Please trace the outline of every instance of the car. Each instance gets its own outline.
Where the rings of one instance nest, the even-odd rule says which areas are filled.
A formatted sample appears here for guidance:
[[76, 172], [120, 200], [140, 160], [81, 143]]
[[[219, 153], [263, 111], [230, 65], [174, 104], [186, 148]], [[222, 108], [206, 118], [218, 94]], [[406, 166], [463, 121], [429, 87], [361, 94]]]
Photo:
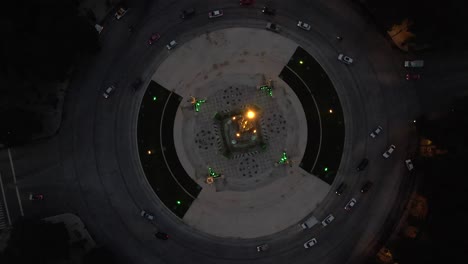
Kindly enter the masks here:
[[364, 160], [363, 158], [359, 164], [356, 169], [357, 171], [361, 171], [364, 170], [367, 166], [369, 162], [370, 161], [366, 158], [364, 158]]
[[275, 15], [276, 11], [276, 10], [267, 6], [264, 6], [262, 10], [262, 14], [263, 13], [267, 15]]
[[30, 193], [29, 196], [29, 200], [43, 200], [44, 198], [43, 194], [36, 194]]
[[214, 18], [223, 16], [223, 11], [221, 10], [212, 10], [214, 11], [210, 11], [208, 14], [209, 18]]
[[317, 244], [317, 239], [315, 238], [313, 238], [304, 243], [304, 248], [306, 248], [306, 249], [311, 247]]
[[343, 181], [338, 187], [335, 192], [337, 195], [341, 195], [344, 191], [346, 189], [346, 185]]
[[162, 240], [168, 240], [169, 236], [169, 235], [163, 232], [159, 232], [159, 230], [156, 234], [155, 232], [155, 237]]
[[374, 138], [376, 138], [382, 131], [383, 129], [380, 125], [376, 127], [370, 134], [371, 137]]
[[368, 181], [365, 182], [361, 188], [360, 192], [363, 193], [364, 193], [368, 192], [370, 188], [371, 188], [373, 184], [372, 182], [368, 180]]
[[405, 162], [406, 166], [409, 171], [412, 171], [414, 168], [414, 166], [411, 159], [406, 159]]
[[322, 224], [324, 227], [331, 223], [335, 218], [332, 214], [329, 214], [322, 222]]
[[267, 251], [269, 248], [268, 244], [264, 244], [260, 245], [256, 247], [257, 251], [258, 252]]
[[349, 211], [350, 210], [354, 207], [357, 202], [355, 198], [351, 198], [351, 200], [345, 205], [344, 209]]
[[150, 213], [144, 210], [141, 211], [141, 216], [148, 220], [150, 220], [150, 221], [154, 219], [154, 216]]
[[115, 86], [114, 85], [110, 85], [112, 86], [107, 87], [103, 93], [103, 97], [106, 99], [109, 98], [109, 97], [113, 92], [115, 90]]
[[390, 145], [390, 147], [383, 153], [383, 157], [385, 158], [389, 158], [392, 153], [393, 153], [396, 148], [395, 145]]
[[353, 63], [353, 59], [343, 54], [339, 54], [338, 56], [338, 60], [343, 62], [344, 63], [349, 65]]
[[302, 21], [298, 21], [297, 25], [298, 27], [308, 31], [311, 29], [311, 25], [306, 23]]
[[117, 20], [119, 20], [127, 13], [128, 9], [129, 8], [123, 7], [119, 7], [114, 15]]
[[194, 15], [195, 13], [195, 9], [193, 8], [187, 8], [189, 9], [182, 10], [180, 17], [183, 19], [187, 19]]
[[254, 1], [252, 0], [240, 0], [240, 5], [243, 6], [247, 6], [253, 4]]
[[178, 43], [174, 40], [172, 40], [168, 45], [167, 43], [166, 47], [169, 51], [170, 50], [176, 47]]
[[416, 60], [410, 61], [408, 60], [404, 62], [404, 67], [409, 68], [415, 68], [424, 67], [424, 60]]
[[407, 81], [414, 80], [419, 80], [420, 78], [420, 74], [414, 73], [406, 73], [405, 78]]
[[161, 35], [157, 33], [153, 33], [150, 37], [148, 41], [148, 44], [151, 45], [155, 42], [159, 40], [161, 36], [159, 36]]
[[270, 23], [270, 22], [266, 24], [266, 29], [277, 33], [280, 31], [280, 27], [276, 24], [274, 23]]

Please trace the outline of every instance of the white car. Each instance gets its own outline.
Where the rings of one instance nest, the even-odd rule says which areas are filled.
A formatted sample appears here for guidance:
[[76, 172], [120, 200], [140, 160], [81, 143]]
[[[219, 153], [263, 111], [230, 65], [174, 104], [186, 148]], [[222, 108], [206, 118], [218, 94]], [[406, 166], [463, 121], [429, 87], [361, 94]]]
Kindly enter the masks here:
[[396, 145], [392, 145], [383, 153], [383, 157], [385, 158], [389, 158], [390, 156], [394, 151], [396, 147], [394, 146]]
[[213, 10], [215, 11], [210, 11], [208, 14], [209, 18], [214, 18], [223, 16], [223, 11], [221, 10]]
[[353, 59], [349, 57], [344, 55], [345, 54], [339, 54], [338, 56], [338, 60], [344, 62], [342, 63], [348, 64], [348, 65], [353, 63]]
[[267, 251], [269, 248], [268, 244], [264, 244], [260, 245], [256, 247], [257, 251], [258, 252]]
[[114, 15], [117, 20], [119, 20], [127, 13], [128, 9], [123, 7], [119, 7], [115, 14], [116, 15]]
[[103, 97], [107, 99], [115, 89], [115, 86], [113, 85], [109, 86], [103, 93]]
[[408, 159], [404, 161], [406, 162], [405, 163], [408, 170], [411, 171], [414, 169], [414, 166], [411, 160], [412, 159]]
[[141, 216], [145, 218], [146, 219], [150, 220], [150, 221], [154, 219], [154, 216], [153, 215], [149, 213], [144, 210], [141, 211]]
[[354, 198], [352, 198], [346, 205], [344, 208], [346, 210], [350, 210], [354, 207], [357, 202], [358, 201]]
[[309, 31], [311, 29], [311, 25], [306, 23], [302, 21], [298, 21], [297, 26], [305, 30]]
[[383, 128], [381, 126], [377, 126], [370, 134], [371, 137], [374, 138], [375, 138], [382, 132]]
[[168, 45], [167, 43], [166, 47], [169, 51], [170, 50], [177, 46], [178, 43], [174, 40], [172, 40]]
[[309, 248], [317, 244], [317, 239], [315, 238], [313, 238], [304, 243], [304, 248]]
[[322, 222], [322, 224], [324, 227], [331, 223], [335, 218], [332, 214], [328, 215]]

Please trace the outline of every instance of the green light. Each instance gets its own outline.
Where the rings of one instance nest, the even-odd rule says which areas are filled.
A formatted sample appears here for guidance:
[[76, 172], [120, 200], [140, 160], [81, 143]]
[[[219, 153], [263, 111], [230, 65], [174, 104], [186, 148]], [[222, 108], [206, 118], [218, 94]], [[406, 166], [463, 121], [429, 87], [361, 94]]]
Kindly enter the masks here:
[[327, 166], [326, 168], [325, 166], [324, 171], [327, 172], [328, 170]]
[[180, 202], [182, 201], [178, 200], [175, 202], [179, 205], [182, 203]]
[[208, 168], [209, 172], [209, 175], [214, 178], [220, 177], [222, 175], [217, 173], [210, 167]]
[[153, 101], [156, 101], [157, 99], [157, 97], [155, 95], [153, 98]]
[[206, 102], [206, 100], [196, 100], [194, 106], [195, 104], [195, 111], [198, 112], [199, 112], [201, 104], [202, 104]]

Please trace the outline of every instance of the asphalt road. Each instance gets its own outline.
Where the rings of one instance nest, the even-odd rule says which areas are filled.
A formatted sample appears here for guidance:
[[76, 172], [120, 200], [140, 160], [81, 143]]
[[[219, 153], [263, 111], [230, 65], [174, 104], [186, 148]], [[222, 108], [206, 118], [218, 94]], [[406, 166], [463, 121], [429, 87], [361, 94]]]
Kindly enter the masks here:
[[[24, 200], [28, 192], [42, 192], [47, 198], [39, 203], [24, 201], [24, 211], [26, 215], [44, 215], [65, 212], [73, 212], [80, 216], [98, 243], [108, 245], [122, 256], [123, 263], [287, 263], [350, 263], [373, 244], [393, 204], [401, 201], [396, 199], [400, 185], [408, 176], [402, 161], [408, 156], [415, 138], [411, 131], [411, 121], [420, 110], [412, 84], [404, 81], [403, 56], [378, 34], [372, 26], [367, 24], [343, 1], [273, 1], [278, 11], [274, 18], [261, 14], [262, 1], [257, 1], [254, 7], [239, 7], [237, 0], [212, 1], [160, 1], [148, 4], [136, 2], [133, 9], [123, 19], [107, 21], [101, 37], [102, 52], [75, 76], [65, 103], [64, 119], [58, 136], [44, 143], [12, 149], [17, 169], [18, 186]], [[139, 163], [136, 139], [136, 125], [139, 105], [144, 91], [133, 92], [129, 85], [139, 76], [147, 84], [159, 63], [170, 54], [163, 46], [174, 38], [181, 44], [198, 34], [216, 29], [238, 26], [263, 28], [266, 20], [273, 20], [283, 27], [282, 34], [294, 40], [311, 53], [322, 65], [334, 83], [343, 106], [345, 118], [346, 135], [341, 167], [336, 180], [348, 182], [348, 190], [340, 198], [331, 192], [320, 205], [318, 210], [324, 217], [332, 212], [337, 219], [325, 228], [317, 227], [298, 233], [296, 228], [290, 228], [268, 237], [247, 240], [231, 238], [222, 239], [203, 234], [184, 225], [161, 204], [147, 183]], [[189, 6], [195, 6], [198, 13], [191, 20], [183, 21], [179, 18], [180, 10]], [[223, 8], [226, 16], [211, 22], [205, 13], [214, 8]], [[339, 63], [336, 58], [341, 51], [355, 59], [355, 63], [349, 66]], [[355, 173], [355, 166], [365, 155], [371, 162], [365, 172]], [[139, 213], [144, 207], [155, 214], [156, 220], [150, 223], [140, 217]], [[360, 194], [359, 189], [366, 179], [374, 180], [374, 185], [368, 194]], [[110, 84], [115, 84], [117, 88], [110, 99], [104, 99], [101, 92]], [[389, 160], [383, 159], [381, 154], [392, 143], [398, 147]], [[146, 42], [153, 31], [161, 34], [161, 41], [149, 47]], [[1, 169], [5, 175], [4, 186], [11, 183], [3, 151]], [[383, 126], [384, 132], [375, 140], [367, 135], [377, 125]], [[156, 240], [153, 235], [159, 229], [171, 234], [168, 241]], [[298, 19], [311, 23], [312, 30], [307, 32], [295, 27]], [[351, 197], [357, 198], [358, 202], [350, 213], [342, 208]], [[315, 236], [319, 243], [311, 249], [304, 249], [302, 243]], [[257, 253], [254, 246], [267, 242], [270, 246], [269, 252]], [[128, 25], [135, 25], [135, 33], [128, 32]], [[336, 34], [344, 37], [341, 42], [335, 41]]]

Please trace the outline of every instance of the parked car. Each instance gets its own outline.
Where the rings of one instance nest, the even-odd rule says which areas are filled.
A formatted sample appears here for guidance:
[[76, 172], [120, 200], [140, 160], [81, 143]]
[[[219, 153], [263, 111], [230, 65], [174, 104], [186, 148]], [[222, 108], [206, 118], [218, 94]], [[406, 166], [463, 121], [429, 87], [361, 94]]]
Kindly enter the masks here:
[[335, 218], [332, 214], [329, 214], [322, 222], [322, 224], [324, 227], [331, 223]]
[[174, 40], [172, 40], [168, 45], [167, 43], [166, 48], [169, 50], [171, 50], [176, 47], [178, 43]]
[[396, 147], [394, 146], [396, 145], [390, 145], [390, 147], [383, 153], [383, 157], [385, 158], [389, 158], [390, 156], [394, 151]]
[[154, 216], [150, 213], [144, 210], [141, 211], [141, 216], [151, 221], [152, 220], [154, 219]]
[[419, 75], [421, 74], [415, 73], [408, 73], [405, 75], [405, 79], [409, 81], [412, 80], [419, 80], [421, 76]]
[[266, 25], [266, 29], [277, 33], [280, 31], [280, 27], [276, 24], [268, 22]]
[[150, 37], [148, 41], [148, 44], [151, 45], [155, 42], [159, 40], [161, 36], [159, 36], [161, 35], [157, 33], [153, 33]]
[[349, 65], [353, 63], [353, 59], [343, 54], [339, 54], [338, 56], [338, 60], [343, 62], [344, 63]]
[[365, 169], [367, 166], [369, 162], [370, 161], [366, 158], [364, 158], [359, 164], [356, 169], [357, 171], [361, 171]]
[[383, 129], [380, 125], [376, 127], [370, 134], [371, 137], [374, 138], [376, 138], [382, 131]]
[[221, 10], [212, 10], [214, 11], [210, 11], [208, 14], [209, 18], [215, 18], [223, 16], [223, 11]]
[[311, 25], [306, 23], [302, 21], [298, 21], [297, 25], [298, 27], [308, 31], [311, 29]]
[[411, 159], [407, 159], [406, 161], [405, 159], [405, 163], [408, 170], [411, 171], [414, 169], [414, 166]]
[[267, 6], [264, 6], [262, 10], [262, 13], [269, 15], [275, 15], [276, 11], [276, 10]]
[[312, 216], [310, 217], [306, 220], [306, 221], [301, 224], [301, 226], [303, 229], [307, 229], [310, 228], [320, 222], [315, 218], [317, 217]]
[[43, 200], [44, 198], [43, 194], [36, 194], [30, 193], [29, 196], [29, 200]]
[[253, 4], [254, 0], [240, 0], [240, 5], [243, 6], [247, 6]]
[[169, 236], [169, 235], [163, 232], [157, 232], [156, 234], [155, 232], [155, 237], [162, 240], [168, 240]]
[[360, 192], [363, 193], [364, 193], [368, 192], [370, 188], [371, 188], [373, 184], [372, 182], [368, 180], [368, 181], [365, 182], [361, 188]]
[[353, 198], [345, 205], [344, 209], [349, 211], [350, 210], [354, 207], [357, 202], [355, 198]]
[[127, 13], [128, 9], [128, 8], [121, 6], [123, 7], [119, 7], [114, 15], [117, 20], [119, 20]]
[[185, 19], [189, 18], [195, 14], [195, 9], [193, 8], [187, 8], [189, 9], [182, 10], [180, 17], [183, 19]]
[[313, 238], [304, 243], [304, 248], [306, 248], [306, 249], [311, 247], [317, 244], [317, 239], [315, 238]]
[[258, 252], [267, 251], [269, 248], [268, 244], [264, 244], [260, 245], [256, 247], [257, 251]]
[[341, 195], [344, 191], [346, 189], [346, 185], [343, 181], [338, 187], [335, 192], [337, 195]]
[[103, 93], [103, 97], [107, 99], [112, 94], [115, 89], [115, 87], [116, 86], [112, 85], [108, 87], [107, 87]]
[[411, 61], [405, 61], [404, 63], [404, 67], [410, 68], [415, 67], [423, 67], [424, 65], [424, 61], [422, 60], [415, 60]]

